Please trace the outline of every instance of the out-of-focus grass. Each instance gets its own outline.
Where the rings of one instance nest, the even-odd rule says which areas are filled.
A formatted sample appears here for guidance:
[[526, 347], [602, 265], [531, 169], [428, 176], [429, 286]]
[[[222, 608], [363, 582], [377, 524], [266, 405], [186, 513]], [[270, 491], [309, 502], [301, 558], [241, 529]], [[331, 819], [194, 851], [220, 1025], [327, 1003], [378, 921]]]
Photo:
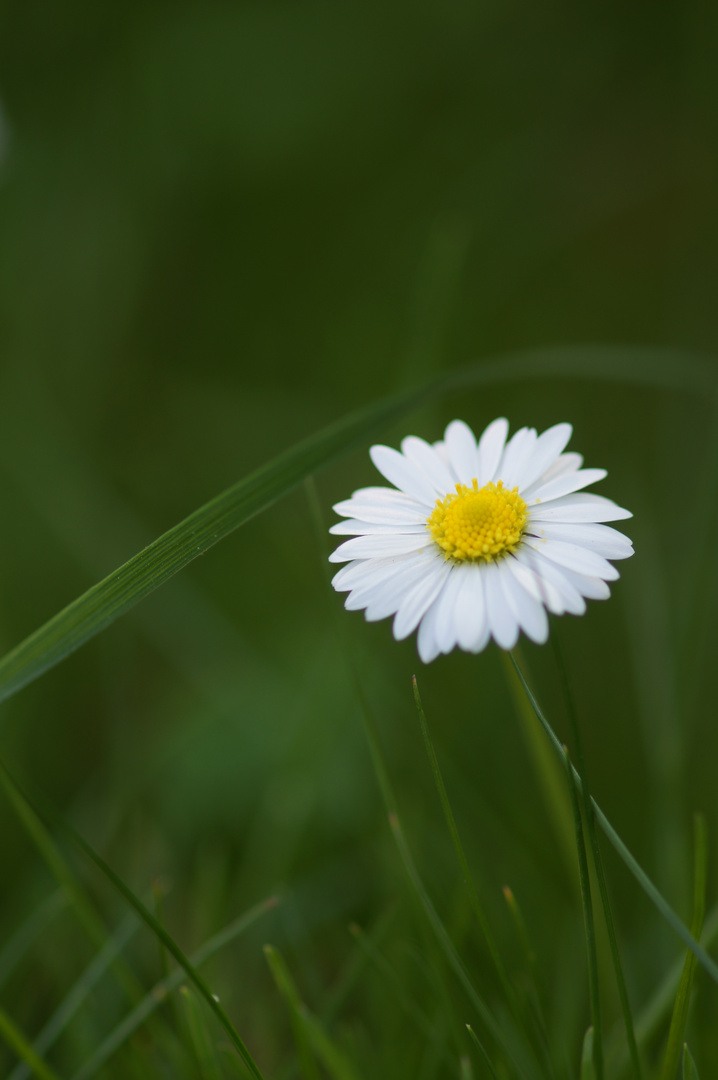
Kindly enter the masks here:
[[[696, 3], [669, 10], [393, 5], [335, 9], [278, 4], [93, 5], [43, 11], [8, 4], [0, 13], [0, 651], [5, 652], [87, 588], [210, 497], [347, 411], [474, 360], [530, 346], [607, 342], [717, 352], [714, 14]], [[143, 895], [157, 875], [171, 880], [166, 922], [187, 953], [279, 887], [284, 903], [209, 964], [208, 978], [268, 1076], [291, 1070], [291, 1021], [261, 953], [267, 940], [279, 951], [310, 1013], [364, 1076], [451, 1076], [474, 1047], [462, 1024], [486, 1035], [431, 945], [392, 848], [341, 648], [305, 496], [296, 491], [232, 536], [82, 650], [1, 706], [0, 748]], [[456, 414], [478, 427], [498, 414], [539, 427], [568, 418], [587, 463], [608, 467], [607, 494], [636, 512], [628, 530], [637, 544], [609, 603], [557, 624], [574, 682], [593, 794], [684, 920], [691, 906], [690, 813], [704, 810], [710, 839], [708, 899], [715, 896], [715, 764], [718, 748], [710, 659], [716, 643], [714, 406], [705, 394], [551, 377], [538, 365], [534, 377], [437, 399], [412, 418], [411, 430], [433, 439]], [[558, 1077], [576, 1073], [589, 1014], [580, 908], [493, 649], [476, 659], [456, 654], [421, 672], [422, 693], [461, 837], [510, 976], [523, 986], [526, 964], [501, 892], [508, 883], [520, 904], [532, 944]], [[389, 627], [340, 613], [377, 724], [412, 854], [448, 931], [493, 1006], [501, 998], [460, 882], [413, 713], [414, 643], [394, 644]], [[0, 1004], [30, 1039], [41, 1030], [95, 957], [66, 909], [45, 904], [54, 887], [6, 802], [1, 805], [0, 933], [13, 958]], [[681, 952], [676, 939], [608, 851], [606, 866], [631, 1000], [639, 1015]], [[72, 1076], [126, 1016], [117, 991], [102, 982], [53, 1050], [52, 1068]], [[714, 988], [700, 975], [687, 1037], [701, 1077], [718, 1062]], [[322, 509], [374, 478], [364, 447], [317, 479]], [[570, 731], [550, 650], [526, 649], [534, 683], [562, 738]], [[154, 941], [138, 933], [126, 955], [147, 989], [161, 977]], [[77, 867], [110, 926], [126, 913], [98, 878]], [[621, 1021], [605, 954], [598, 957], [607, 1035]], [[140, 1041], [106, 1075], [134, 1075], [148, 1047]], [[669, 1014], [648, 1045], [647, 1063], [659, 1067]], [[394, 979], [347, 932], [356, 922]]]

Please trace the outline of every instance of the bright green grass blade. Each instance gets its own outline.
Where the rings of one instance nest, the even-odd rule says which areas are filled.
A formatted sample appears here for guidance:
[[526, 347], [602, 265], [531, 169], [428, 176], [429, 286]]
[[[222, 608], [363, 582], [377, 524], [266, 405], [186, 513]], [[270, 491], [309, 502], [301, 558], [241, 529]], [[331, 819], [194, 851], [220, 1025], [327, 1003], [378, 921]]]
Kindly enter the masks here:
[[[578, 770], [581, 782], [584, 819], [592, 853], [595, 873], [607, 931], [628, 1045], [636, 1080], [640, 1080], [642, 1075], [629, 999], [623, 971], [607, 885], [603, 868], [603, 863], [588, 782], [587, 769], [583, 752], [576, 704], [571, 683], [560, 644], [559, 635], [556, 631], [551, 638], [561, 684], [563, 689], [578, 761]], [[594, 1034], [595, 1045], [602, 1047], [602, 1036], [600, 1028], [596, 1022]], [[569, 780], [574, 779], [569, 769]]]
[[485, 1064], [494, 1080], [499, 1080], [490, 1058], [483, 1045], [469, 1023], [466, 1026], [472, 1040], [478, 1049]]
[[590, 1026], [586, 1032], [584, 1039], [582, 1050], [580, 1080], [596, 1080], [596, 1075], [594, 1067], [594, 1029]]
[[42, 1080], [59, 1080], [57, 1075], [41, 1058], [17, 1026], [1, 1007], [0, 1009], [0, 1035], [14, 1052], [19, 1057], [29, 1066], [33, 1074]]
[[[675, 913], [623, 842], [593, 797], [591, 803], [598, 822], [609, 841], [641, 887], [676, 933], [685, 943], [714, 981], [718, 984], [718, 965], [707, 953]], [[561, 744], [541, 709], [512, 652], [511, 657], [528, 698], [540, 723], [558, 754], [563, 755], [563, 749]], [[574, 777], [580, 791], [580, 778], [574, 769]]]
[[686, 1042], [683, 1046], [682, 1067], [682, 1080], [699, 1080], [699, 1075], [692, 1056]]
[[[187, 976], [212, 1010], [252, 1074], [258, 1080], [264, 1080], [261, 1073], [244, 1043], [217, 999], [186, 956], [153, 914], [81, 835], [44, 799], [44, 813], [100, 871], [140, 917], [185, 971]], [[16, 804], [35, 829], [41, 829], [49, 837], [35, 806], [11, 775], [5, 763], [0, 760], [0, 778]], [[106, 934], [103, 930], [100, 945], [104, 944]], [[61, 870], [68, 873], [61, 859]]]
[[458, 389], [528, 380], [560, 377], [610, 381], [707, 394], [715, 392], [715, 376], [709, 361], [696, 355], [660, 350], [578, 347], [521, 353], [482, 361], [429, 384], [360, 409], [295, 445], [191, 514], [57, 614], [0, 660], [0, 702], [61, 660], [157, 588], [195, 558], [298, 485], [304, 479], [420, 405]]
[[194, 1052], [203, 1080], [222, 1080], [222, 1072], [215, 1046], [212, 1040], [199, 1002], [189, 987], [185, 986], [180, 987], [180, 997], [185, 1008], [185, 1014]]
[[[675, 1000], [685, 961], [680, 957], [672, 966], [637, 1017], [635, 1028], [638, 1045], [642, 1047], [647, 1045], [653, 1038], [671, 1011]], [[609, 1074], [618, 1080], [630, 1064], [626, 1049], [624, 1045], [617, 1046], [614, 1039], [608, 1058]], [[700, 942], [705, 949], [711, 946], [718, 940], [718, 904], [713, 907], [706, 920]]]
[[[186, 978], [184, 968], [177, 968], [156, 984], [143, 1000], [115, 1029], [94, 1052], [92, 1056], [74, 1076], [72, 1080], [91, 1080], [110, 1058]], [[230, 943], [263, 915], [278, 905], [277, 897], [270, 897], [233, 921], [211, 938], [191, 956], [190, 962], [196, 969]], [[246, 1071], [242, 1065], [242, 1075], [246, 1077]]]
[[[45, 1054], [54, 1044], [93, 989], [134, 935], [140, 924], [135, 915], [129, 915], [117, 933], [110, 937], [63, 1000], [60, 1006], [33, 1041], [33, 1049], [40, 1054]], [[10, 1075], [9, 1080], [27, 1080], [31, 1073], [29, 1063], [20, 1063]]]
[[459, 1063], [459, 1070], [460, 1080], [474, 1080], [474, 1074], [470, 1058], [467, 1056], [462, 1056]]
[[[690, 1001], [696, 966], [696, 958], [690, 950], [686, 957], [674, 1007], [666, 1050], [660, 1075], [662, 1080], [674, 1080], [678, 1068], [688, 1015]], [[707, 832], [705, 818], [697, 813], [694, 817], [694, 867], [693, 912], [691, 927], [691, 932], [696, 939], [700, 937], [704, 922], [707, 876]]]
[[[12, 776], [4, 762], [0, 761], [0, 782], [7, 797], [51, 872], [63, 889], [72, 908], [89, 939], [98, 951], [102, 952], [110, 936], [108, 930], [89, 898], [70, 862], [64, 856], [30, 801]], [[112, 961], [112, 969], [128, 1000], [134, 1004], [141, 999], [143, 993], [141, 985], [122, 957], [116, 953]]]
[[583, 829], [577, 791], [568, 750], [564, 746], [564, 756], [573, 811], [582, 903], [583, 908], [592, 1019], [592, 1059], [593, 1063], [592, 1080], [603, 1080], [603, 1048], [598, 966], [593, 910], [588, 863], [583, 833]]
[[2, 986], [45, 928], [67, 905], [67, 895], [61, 887], [51, 894], [43, 901], [38, 906], [10, 938], [0, 952], [0, 987]]
[[304, 1004], [282, 956], [274, 947], [267, 945], [264, 950], [269, 966], [278, 989], [286, 1001], [290, 1009], [295, 1038], [304, 1080], [320, 1080], [320, 1075], [314, 1054], [319, 1058], [332, 1080], [358, 1080], [356, 1072], [348, 1059], [334, 1044], [319, 1021]]

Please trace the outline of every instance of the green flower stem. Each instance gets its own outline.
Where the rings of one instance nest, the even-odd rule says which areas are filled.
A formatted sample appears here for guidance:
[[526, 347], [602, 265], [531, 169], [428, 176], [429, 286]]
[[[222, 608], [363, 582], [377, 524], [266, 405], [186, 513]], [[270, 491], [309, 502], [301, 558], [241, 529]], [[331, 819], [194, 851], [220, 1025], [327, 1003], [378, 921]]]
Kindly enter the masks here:
[[[707, 953], [672, 909], [621, 839], [595, 800], [591, 797], [591, 804], [598, 823], [609, 841], [644, 891], [673, 929], [695, 956], [714, 981], [718, 984], [718, 965]], [[511, 659], [527, 696], [542, 727], [557, 752], [563, 757], [563, 748], [541, 709], [513, 653]], [[581, 780], [573, 765], [572, 770], [579, 790], [581, 790]]]
[[[615, 926], [612, 914], [593, 808], [588, 783], [587, 770], [583, 751], [575, 699], [557, 632], [552, 637], [553, 648], [563, 689], [578, 761], [578, 769], [582, 784], [584, 814], [609, 942], [629, 1050], [636, 1080], [641, 1080], [642, 1074], [629, 998], [622, 967]], [[596, 1043], [600, 1042], [600, 1034], [597, 1027], [595, 1035]]]
[[591, 895], [589, 871], [576, 785], [568, 750], [564, 747], [564, 758], [573, 809], [581, 893], [584, 918], [593, 1034], [591, 1055], [595, 1080], [603, 1080], [603, 1045], [598, 967], [592, 899]]

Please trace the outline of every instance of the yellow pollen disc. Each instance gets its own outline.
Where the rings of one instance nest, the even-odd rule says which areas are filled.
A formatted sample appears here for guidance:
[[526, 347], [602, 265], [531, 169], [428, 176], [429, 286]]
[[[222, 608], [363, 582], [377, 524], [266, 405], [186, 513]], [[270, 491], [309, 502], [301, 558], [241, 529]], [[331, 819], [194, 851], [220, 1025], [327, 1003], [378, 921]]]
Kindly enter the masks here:
[[519, 494], [517, 487], [510, 491], [504, 488], [501, 479], [495, 485], [492, 481], [480, 489], [475, 478], [471, 487], [461, 484], [456, 484], [456, 493], [450, 493], [442, 500], [437, 500], [436, 505], [427, 523], [433, 541], [444, 550], [446, 557], [459, 561], [491, 561], [514, 549], [520, 540], [527, 519], [526, 504]]

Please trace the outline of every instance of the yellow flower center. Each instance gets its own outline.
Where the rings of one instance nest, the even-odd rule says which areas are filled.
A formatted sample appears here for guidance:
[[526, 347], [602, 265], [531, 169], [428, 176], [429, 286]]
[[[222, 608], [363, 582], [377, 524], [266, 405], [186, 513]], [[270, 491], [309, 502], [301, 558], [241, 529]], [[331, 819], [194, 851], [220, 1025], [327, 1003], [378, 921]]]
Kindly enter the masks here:
[[450, 493], [442, 500], [437, 500], [436, 505], [427, 523], [433, 541], [444, 550], [446, 557], [459, 561], [492, 561], [515, 549], [520, 539], [527, 519], [526, 504], [518, 493], [518, 486], [511, 491], [504, 489], [501, 479], [496, 484], [491, 482], [480, 489], [475, 478], [471, 487], [461, 484], [456, 484], [456, 493]]

